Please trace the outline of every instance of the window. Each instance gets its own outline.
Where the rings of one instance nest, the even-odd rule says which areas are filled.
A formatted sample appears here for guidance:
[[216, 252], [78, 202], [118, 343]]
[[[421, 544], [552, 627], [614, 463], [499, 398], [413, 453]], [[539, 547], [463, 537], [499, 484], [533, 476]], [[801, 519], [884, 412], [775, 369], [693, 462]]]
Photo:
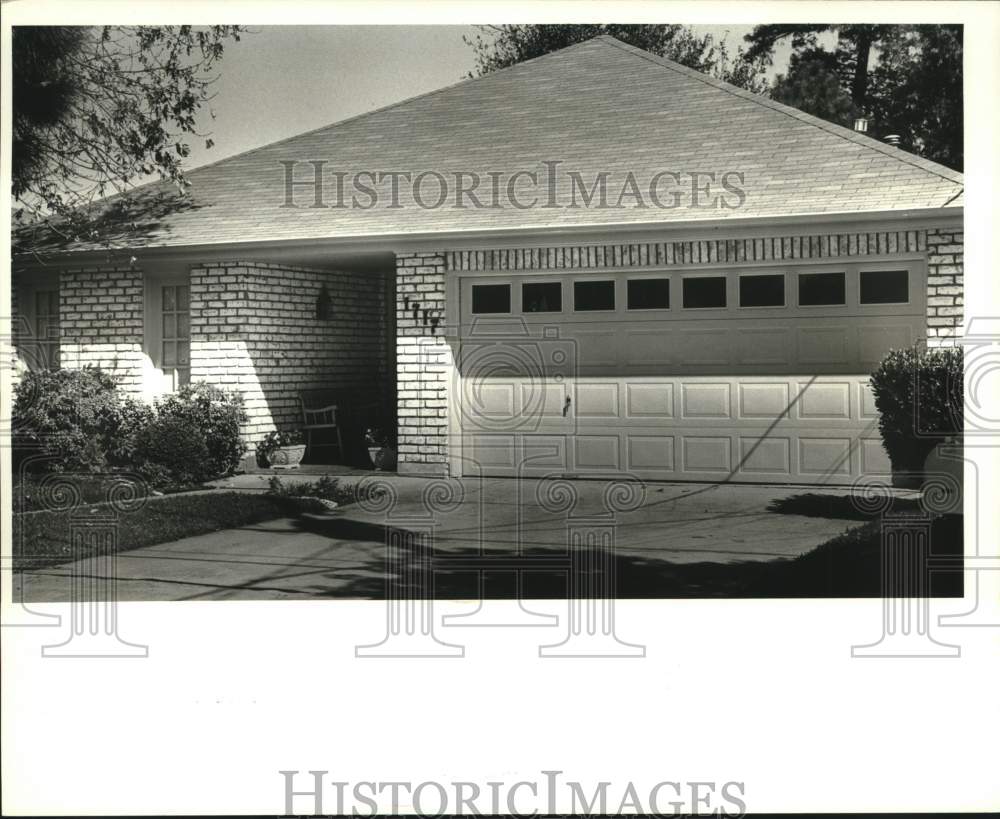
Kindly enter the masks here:
[[522, 301], [522, 312], [531, 313], [559, 312], [563, 308], [561, 299], [562, 291], [561, 282], [546, 282], [544, 283], [523, 283], [521, 291]]
[[493, 284], [489, 285], [472, 285], [472, 314], [481, 314], [510, 313], [510, 284]]
[[34, 330], [37, 342], [38, 360], [38, 366], [44, 369], [58, 369], [60, 361], [59, 356], [60, 341], [59, 308], [59, 290], [40, 290], [35, 292], [35, 325]]
[[881, 304], [908, 303], [908, 273], [905, 269], [895, 271], [861, 271], [860, 276], [860, 304]]
[[574, 283], [574, 310], [579, 311], [615, 310], [615, 292], [614, 281], [587, 281]]
[[161, 364], [164, 374], [173, 373], [174, 387], [188, 383], [190, 379], [190, 336], [189, 287], [185, 285], [164, 285], [161, 290], [162, 304]]
[[781, 307], [785, 306], [784, 279], [783, 274], [770, 274], [768, 275], [744, 275], [739, 277], [739, 301], [740, 307]]
[[683, 279], [683, 307], [687, 309], [698, 308], [725, 308], [727, 303], [726, 294], [726, 277], [700, 277], [688, 277]]
[[798, 302], [800, 306], [845, 305], [845, 274], [841, 272], [830, 273], [798, 274]]
[[632, 310], [657, 309], [668, 309], [670, 305], [670, 282], [668, 278], [644, 278], [640, 279], [628, 279], [627, 284], [627, 309]]

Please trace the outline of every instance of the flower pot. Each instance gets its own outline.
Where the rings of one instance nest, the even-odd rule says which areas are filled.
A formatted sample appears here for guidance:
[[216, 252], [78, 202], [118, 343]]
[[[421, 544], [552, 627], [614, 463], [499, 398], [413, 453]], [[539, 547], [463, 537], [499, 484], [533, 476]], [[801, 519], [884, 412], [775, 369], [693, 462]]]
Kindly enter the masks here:
[[305, 455], [306, 444], [299, 444], [297, 445], [287, 445], [279, 448], [268, 455], [268, 462], [271, 467], [277, 469], [291, 469], [298, 468]]
[[388, 446], [380, 447], [375, 447], [369, 446], [368, 449], [372, 463], [376, 471], [393, 471], [396, 467], [397, 456], [395, 450]]

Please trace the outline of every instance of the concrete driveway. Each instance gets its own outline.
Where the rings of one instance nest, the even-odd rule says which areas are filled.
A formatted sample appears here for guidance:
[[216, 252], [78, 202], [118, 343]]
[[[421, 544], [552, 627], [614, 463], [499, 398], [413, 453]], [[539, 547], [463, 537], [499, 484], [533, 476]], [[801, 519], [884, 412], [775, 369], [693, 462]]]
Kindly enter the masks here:
[[[847, 489], [705, 484], [648, 484], [639, 508], [607, 514], [603, 482], [577, 481], [569, 485], [576, 496], [572, 509], [567, 509], [565, 494], [544, 498], [538, 482], [507, 479], [461, 480], [459, 497], [438, 497], [432, 517], [427, 517], [429, 480], [388, 475], [383, 477], [398, 497], [390, 510], [366, 509], [356, 503], [329, 513], [300, 515], [119, 553], [117, 563], [118, 599], [139, 601], [229, 599], [383, 598], [386, 592], [386, 557], [396, 560], [402, 552], [386, 545], [386, 523], [410, 532], [433, 527], [434, 596], [449, 598], [477, 598], [485, 577], [487, 597], [562, 597], [566, 589], [567, 529], [595, 530], [614, 520], [616, 586], [621, 597], [737, 596], [747, 564], [793, 558], [863, 522], [851, 504]], [[97, 577], [104, 571], [95, 559], [22, 573], [15, 578], [15, 599], [22, 588], [25, 601], [55, 602], [69, 600], [69, 579], [74, 572]], [[248, 475], [220, 483], [222, 487], [263, 492], [268, 476]], [[513, 568], [527, 557], [538, 567], [522, 574], [518, 593]], [[397, 585], [405, 573], [396, 562], [387, 573]], [[403, 592], [424, 595], [428, 590], [411, 585]], [[315, 476], [301, 475], [284, 480], [315, 480]], [[487, 566], [494, 568], [485, 575], [476, 570]]]

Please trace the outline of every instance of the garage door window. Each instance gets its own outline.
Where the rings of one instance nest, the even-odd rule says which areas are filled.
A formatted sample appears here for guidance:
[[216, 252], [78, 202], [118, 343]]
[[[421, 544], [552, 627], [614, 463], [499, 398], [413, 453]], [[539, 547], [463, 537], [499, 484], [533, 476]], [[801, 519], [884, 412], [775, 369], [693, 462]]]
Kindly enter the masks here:
[[860, 276], [860, 304], [904, 304], [908, 302], [908, 274], [906, 270], [897, 271], [861, 271]]
[[562, 307], [561, 297], [562, 293], [561, 282], [545, 282], [543, 283], [522, 283], [522, 312], [529, 313], [561, 312]]
[[614, 281], [588, 281], [588, 282], [574, 282], [574, 311], [592, 311], [615, 310], [615, 294]]
[[489, 285], [472, 285], [472, 314], [481, 314], [510, 313], [510, 284], [493, 284]]
[[670, 304], [670, 283], [668, 278], [643, 278], [641, 279], [628, 279], [627, 284], [627, 310], [669, 309]]
[[781, 307], [785, 306], [784, 277], [781, 273], [771, 275], [745, 275], [739, 277], [739, 299], [740, 307]]
[[683, 305], [685, 309], [726, 308], [726, 277], [692, 277], [683, 279]]
[[841, 272], [834, 273], [798, 274], [798, 302], [800, 306], [836, 306], [845, 304], [845, 274]]

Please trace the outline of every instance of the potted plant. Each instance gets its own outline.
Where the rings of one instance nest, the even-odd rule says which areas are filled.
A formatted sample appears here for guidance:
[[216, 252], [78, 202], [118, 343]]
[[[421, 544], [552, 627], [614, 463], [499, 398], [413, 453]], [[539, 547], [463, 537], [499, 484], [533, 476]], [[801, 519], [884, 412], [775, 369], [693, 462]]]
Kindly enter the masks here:
[[376, 426], [365, 429], [365, 439], [371, 461], [376, 471], [389, 470], [394, 469], [396, 462], [396, 454], [391, 437], [384, 428]]
[[258, 444], [256, 450], [259, 463], [278, 469], [293, 469], [299, 466], [304, 456], [306, 447], [301, 429], [289, 431], [272, 431]]

